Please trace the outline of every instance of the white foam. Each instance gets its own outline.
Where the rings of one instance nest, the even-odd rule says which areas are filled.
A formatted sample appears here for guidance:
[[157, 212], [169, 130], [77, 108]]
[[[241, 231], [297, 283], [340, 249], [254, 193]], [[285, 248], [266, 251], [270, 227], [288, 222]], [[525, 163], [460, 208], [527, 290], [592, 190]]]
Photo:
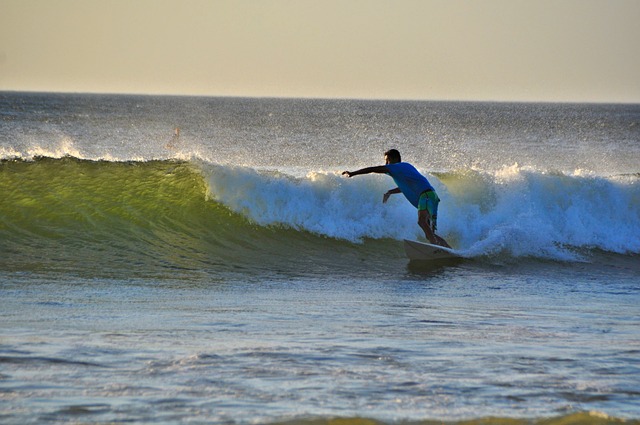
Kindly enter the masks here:
[[260, 225], [282, 225], [323, 235], [358, 242], [365, 238], [415, 238], [419, 234], [416, 222], [416, 213], [410, 205], [400, 199], [383, 204], [382, 196], [390, 182], [383, 179], [366, 176], [357, 181], [344, 178], [336, 173], [311, 172], [304, 177], [295, 177], [277, 172], [259, 172], [251, 168], [219, 166], [211, 166], [208, 171], [211, 196], [234, 211], [243, 214]]
[[483, 173], [485, 183], [484, 192], [488, 205], [465, 201], [464, 196], [455, 197], [443, 206], [442, 222], [449, 232], [456, 234], [461, 245], [472, 254], [499, 252], [505, 250], [516, 256], [532, 255], [560, 259], [578, 258], [574, 253], [574, 248], [599, 249], [620, 253], [640, 253], [640, 182], [637, 177], [601, 177], [576, 173], [572, 175], [544, 173], [516, 166], [506, 168], [494, 174]]
[[[571, 175], [546, 173], [515, 166], [505, 168], [495, 173], [477, 173], [472, 182], [464, 182], [454, 191], [434, 176], [429, 176], [442, 200], [439, 213], [439, 233], [456, 244], [467, 255], [490, 255], [506, 251], [513, 256], [533, 256], [576, 261], [575, 248], [598, 249], [621, 253], [640, 253], [640, 182], [637, 176], [609, 178], [579, 174]], [[393, 182], [388, 176], [370, 175], [347, 179], [334, 172], [310, 172], [304, 176], [294, 176], [277, 171], [257, 170], [251, 168], [207, 164], [205, 169], [211, 197], [260, 225], [279, 225], [355, 242], [368, 238], [414, 239], [423, 236], [418, 226], [416, 210], [400, 195], [393, 196], [386, 205], [382, 203], [382, 194], [393, 187]]]

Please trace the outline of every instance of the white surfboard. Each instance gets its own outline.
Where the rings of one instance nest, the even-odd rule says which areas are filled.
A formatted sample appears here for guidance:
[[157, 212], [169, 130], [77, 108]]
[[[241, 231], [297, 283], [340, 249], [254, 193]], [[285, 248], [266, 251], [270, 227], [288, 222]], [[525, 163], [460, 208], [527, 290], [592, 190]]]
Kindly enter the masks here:
[[437, 260], [458, 259], [463, 258], [456, 253], [453, 249], [421, 242], [409, 240], [404, 240], [404, 246], [406, 254], [410, 260]]

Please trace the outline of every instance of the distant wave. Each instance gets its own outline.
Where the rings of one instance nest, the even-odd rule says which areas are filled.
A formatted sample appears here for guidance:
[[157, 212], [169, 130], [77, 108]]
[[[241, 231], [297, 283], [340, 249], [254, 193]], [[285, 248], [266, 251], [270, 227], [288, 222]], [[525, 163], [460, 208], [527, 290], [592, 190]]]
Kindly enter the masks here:
[[[414, 208], [399, 195], [382, 205], [382, 194], [393, 185], [387, 176], [373, 175], [347, 179], [334, 172], [313, 172], [297, 177], [275, 170], [258, 170], [246, 167], [220, 165], [202, 161], [92, 161], [66, 157], [56, 159], [10, 160], [0, 161], [0, 247], [4, 254], [2, 263], [35, 267], [47, 258], [62, 258], [60, 264], [100, 263], [197, 269], [203, 265], [215, 265], [232, 270], [240, 264], [265, 267], [294, 250], [308, 253], [306, 261], [319, 261], [352, 252], [368, 255], [393, 246], [397, 256], [397, 240], [420, 237]], [[640, 178], [636, 175], [609, 177], [544, 173], [512, 166], [494, 174], [469, 170], [430, 175], [442, 199], [438, 231], [468, 256], [496, 256], [545, 258], [573, 261], [592, 249], [632, 256], [640, 252]], [[375, 241], [377, 249], [367, 249]]]

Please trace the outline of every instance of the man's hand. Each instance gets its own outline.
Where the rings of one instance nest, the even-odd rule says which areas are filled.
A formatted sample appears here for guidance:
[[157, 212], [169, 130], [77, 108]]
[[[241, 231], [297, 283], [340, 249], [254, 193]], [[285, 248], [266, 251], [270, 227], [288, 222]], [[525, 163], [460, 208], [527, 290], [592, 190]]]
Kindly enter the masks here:
[[353, 173], [349, 171], [345, 171], [341, 174], [344, 175], [345, 175], [350, 178], [351, 176], [352, 178]]
[[389, 198], [392, 194], [396, 194], [401, 193], [400, 189], [399, 188], [395, 188], [388, 191], [383, 195], [383, 203], [386, 203]]

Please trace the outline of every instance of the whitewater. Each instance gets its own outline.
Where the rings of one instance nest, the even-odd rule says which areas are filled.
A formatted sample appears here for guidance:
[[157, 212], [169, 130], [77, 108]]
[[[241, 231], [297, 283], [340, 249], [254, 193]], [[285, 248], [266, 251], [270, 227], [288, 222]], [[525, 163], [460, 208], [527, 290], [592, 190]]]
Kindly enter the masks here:
[[[637, 422], [640, 367], [640, 105], [489, 103], [217, 98], [27, 93], [0, 93], [0, 308], [0, 417], [5, 423], [77, 422], [212, 423], [327, 423], [333, 420], [397, 422], [484, 421], [599, 423]], [[415, 209], [400, 195], [383, 204], [381, 195], [394, 185], [384, 174], [345, 179], [340, 172], [383, 163], [383, 152], [395, 147], [430, 180], [441, 199], [437, 229], [466, 259], [441, 265], [409, 262], [402, 249], [402, 239], [423, 239]]]

